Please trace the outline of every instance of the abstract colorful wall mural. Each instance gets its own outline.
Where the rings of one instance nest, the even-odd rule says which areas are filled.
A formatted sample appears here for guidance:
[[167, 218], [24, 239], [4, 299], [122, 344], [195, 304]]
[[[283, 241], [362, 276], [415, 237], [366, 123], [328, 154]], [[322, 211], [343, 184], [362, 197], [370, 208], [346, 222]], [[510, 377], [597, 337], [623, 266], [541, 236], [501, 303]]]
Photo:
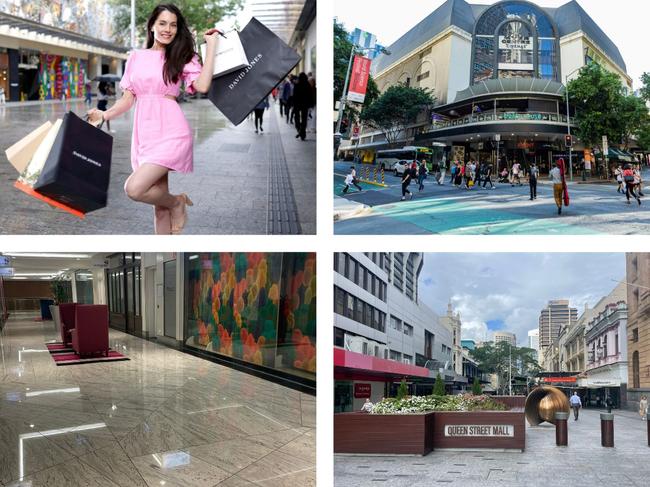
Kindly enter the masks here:
[[186, 254], [185, 268], [187, 288], [185, 342], [189, 346], [293, 374], [316, 378], [316, 255], [311, 253], [204, 253], [200, 254]]
[[39, 72], [38, 78], [39, 82], [39, 100], [59, 99], [65, 94], [66, 98], [85, 96], [85, 88], [87, 68], [87, 61], [85, 60], [63, 56], [46, 54], [41, 54]]

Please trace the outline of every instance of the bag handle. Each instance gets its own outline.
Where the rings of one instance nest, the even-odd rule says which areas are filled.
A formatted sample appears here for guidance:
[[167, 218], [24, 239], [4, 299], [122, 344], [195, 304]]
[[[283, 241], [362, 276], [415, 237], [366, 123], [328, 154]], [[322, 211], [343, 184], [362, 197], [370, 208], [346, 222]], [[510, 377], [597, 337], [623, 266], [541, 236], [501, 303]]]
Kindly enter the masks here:
[[89, 122], [89, 116], [86, 114], [84, 118], [85, 121], [89, 123], [90, 125], [99, 129], [101, 129], [105, 120], [104, 119], [103, 115], [102, 114], [102, 119], [99, 125], [95, 125]]

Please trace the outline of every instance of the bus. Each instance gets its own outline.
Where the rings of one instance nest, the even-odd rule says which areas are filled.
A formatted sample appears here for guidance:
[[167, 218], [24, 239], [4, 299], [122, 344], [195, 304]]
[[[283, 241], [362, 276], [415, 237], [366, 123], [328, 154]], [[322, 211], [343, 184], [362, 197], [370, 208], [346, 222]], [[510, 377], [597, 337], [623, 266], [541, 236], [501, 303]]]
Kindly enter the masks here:
[[444, 156], [444, 150], [445, 144], [434, 142], [432, 147], [428, 147], [406, 146], [400, 149], [384, 150], [377, 151], [376, 158], [376, 164], [386, 171], [391, 171], [398, 175], [402, 175], [406, 165], [416, 161], [421, 162], [424, 158], [428, 170], [432, 170], [434, 163], [439, 164]]

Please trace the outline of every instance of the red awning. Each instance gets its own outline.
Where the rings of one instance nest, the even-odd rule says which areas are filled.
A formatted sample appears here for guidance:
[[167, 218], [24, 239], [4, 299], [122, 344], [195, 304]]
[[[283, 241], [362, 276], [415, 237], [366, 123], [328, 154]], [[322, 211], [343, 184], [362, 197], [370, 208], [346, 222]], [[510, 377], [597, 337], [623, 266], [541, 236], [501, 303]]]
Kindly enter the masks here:
[[334, 348], [334, 365], [337, 373], [348, 374], [363, 374], [367, 376], [376, 376], [379, 381], [382, 377], [387, 379], [398, 377], [429, 377], [429, 369], [422, 367], [406, 364], [391, 360], [383, 359], [354, 352], [344, 350], [339, 348]]

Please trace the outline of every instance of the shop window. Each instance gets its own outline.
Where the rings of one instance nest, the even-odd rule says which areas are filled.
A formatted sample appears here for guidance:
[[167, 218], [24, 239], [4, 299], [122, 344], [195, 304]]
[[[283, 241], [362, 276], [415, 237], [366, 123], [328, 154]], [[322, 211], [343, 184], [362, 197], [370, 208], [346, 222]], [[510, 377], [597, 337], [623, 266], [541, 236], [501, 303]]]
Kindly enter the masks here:
[[633, 388], [640, 388], [640, 372], [639, 355], [639, 351], [634, 351], [632, 360], [633, 378]]

